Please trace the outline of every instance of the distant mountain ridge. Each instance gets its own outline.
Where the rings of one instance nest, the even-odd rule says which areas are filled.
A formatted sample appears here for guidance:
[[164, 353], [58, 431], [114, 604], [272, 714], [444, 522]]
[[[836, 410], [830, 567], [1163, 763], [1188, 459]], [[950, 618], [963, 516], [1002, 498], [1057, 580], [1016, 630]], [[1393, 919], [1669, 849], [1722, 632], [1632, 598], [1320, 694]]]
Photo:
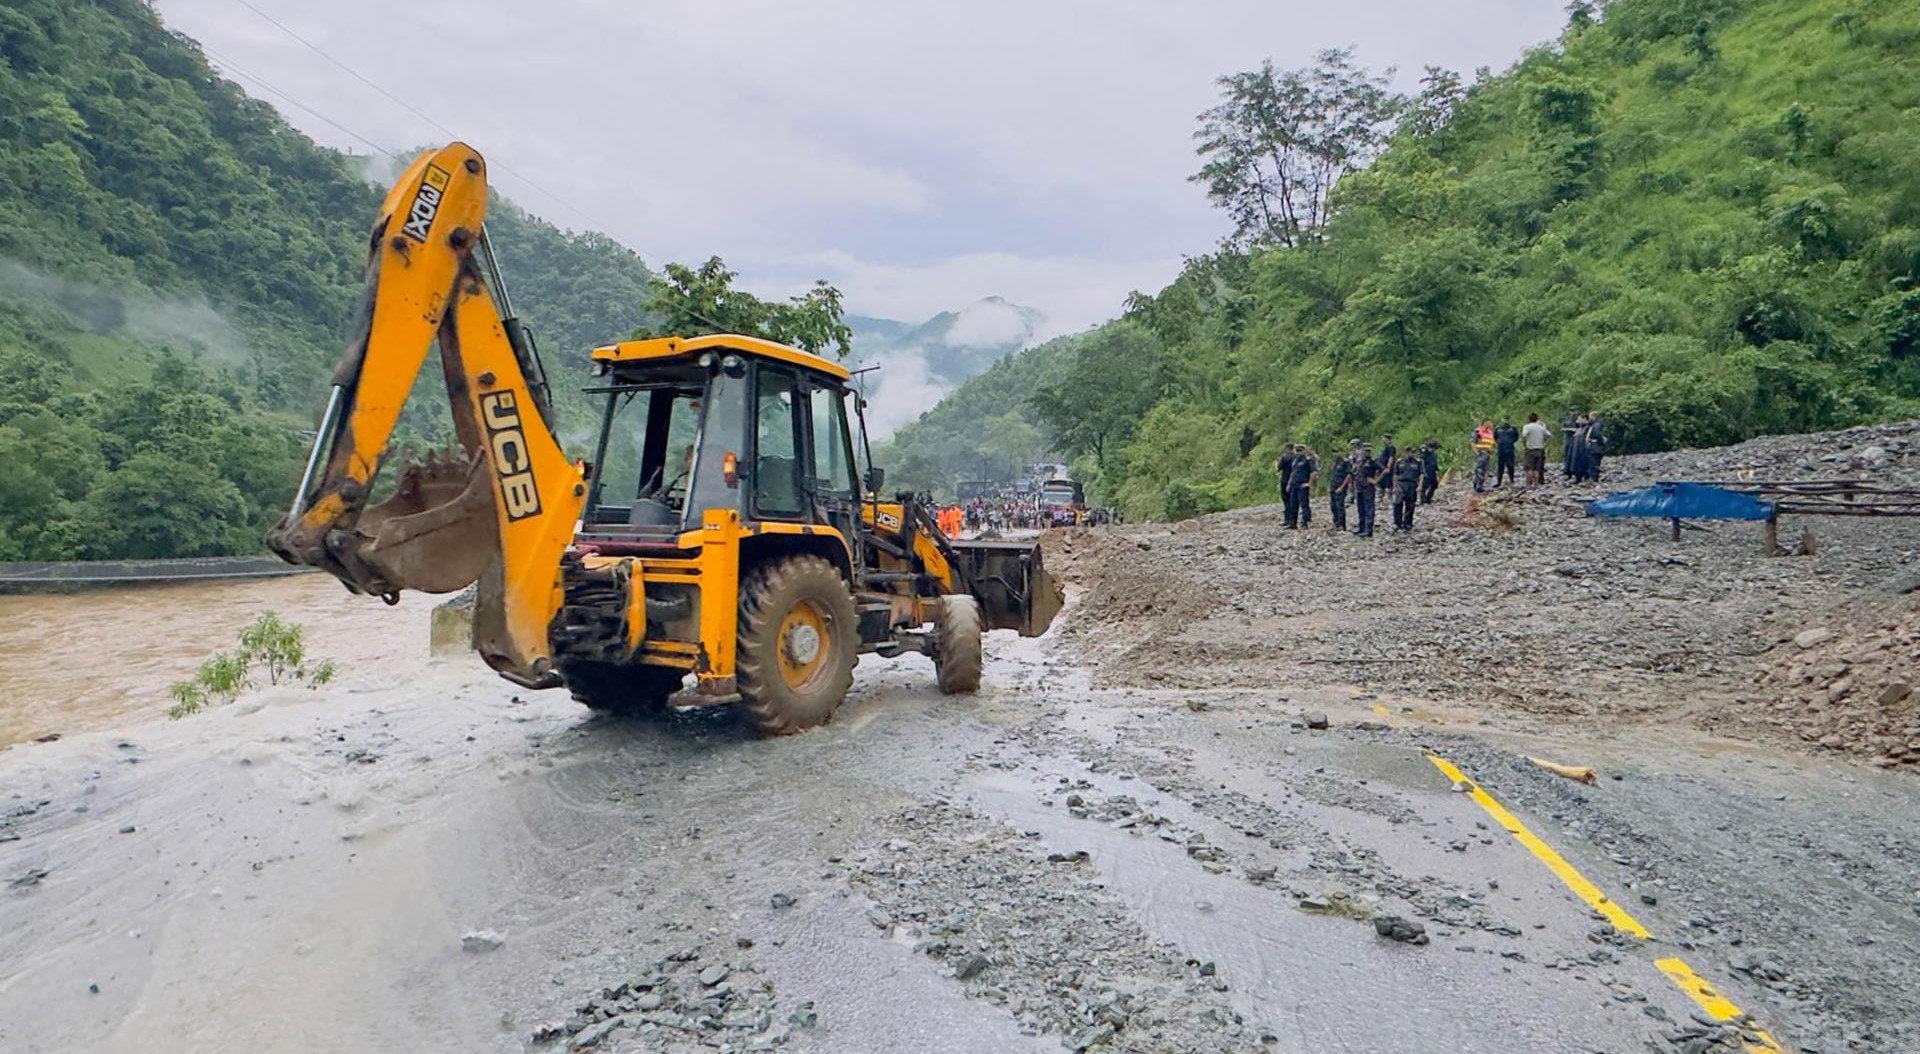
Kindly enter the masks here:
[[999, 296], [987, 296], [956, 311], [943, 311], [918, 324], [867, 316], [849, 316], [847, 320], [854, 333], [854, 357], [859, 360], [892, 358], [904, 353], [917, 352], [924, 359], [930, 379], [947, 386], [956, 385], [984, 371], [995, 362], [1032, 344], [1046, 320], [1042, 314], [1033, 308], [1015, 304]]

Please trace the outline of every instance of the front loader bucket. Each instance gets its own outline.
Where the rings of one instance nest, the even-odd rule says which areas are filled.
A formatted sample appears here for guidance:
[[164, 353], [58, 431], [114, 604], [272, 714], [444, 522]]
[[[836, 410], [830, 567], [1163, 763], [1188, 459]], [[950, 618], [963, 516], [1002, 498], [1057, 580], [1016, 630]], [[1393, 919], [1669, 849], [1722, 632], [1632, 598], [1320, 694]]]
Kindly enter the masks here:
[[980, 601], [988, 629], [1017, 629], [1024, 637], [1043, 634], [1064, 605], [1064, 593], [1043, 567], [1040, 546], [1030, 541], [986, 540], [976, 539], [950, 541], [951, 549], [960, 564], [974, 596]]
[[407, 466], [390, 498], [366, 510], [358, 522], [350, 563], [360, 563], [387, 586], [380, 593], [408, 589], [429, 593], [455, 592], [475, 582], [498, 556], [497, 527], [491, 479], [484, 459], [431, 454], [426, 462]]

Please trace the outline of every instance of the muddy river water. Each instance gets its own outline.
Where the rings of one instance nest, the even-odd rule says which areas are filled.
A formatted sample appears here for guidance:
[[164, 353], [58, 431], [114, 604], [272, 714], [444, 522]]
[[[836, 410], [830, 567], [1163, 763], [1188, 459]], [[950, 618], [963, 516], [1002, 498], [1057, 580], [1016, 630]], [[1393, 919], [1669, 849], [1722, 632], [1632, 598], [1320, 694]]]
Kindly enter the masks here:
[[355, 678], [408, 653], [426, 655], [428, 610], [435, 598], [409, 593], [392, 609], [372, 598], [350, 595], [329, 575], [303, 574], [278, 578], [96, 589], [72, 594], [0, 595], [0, 747], [48, 735], [106, 728], [166, 711], [168, 684], [187, 677], [213, 652], [232, 647], [237, 631], [266, 611], [303, 626], [309, 656], [334, 659], [344, 678]]

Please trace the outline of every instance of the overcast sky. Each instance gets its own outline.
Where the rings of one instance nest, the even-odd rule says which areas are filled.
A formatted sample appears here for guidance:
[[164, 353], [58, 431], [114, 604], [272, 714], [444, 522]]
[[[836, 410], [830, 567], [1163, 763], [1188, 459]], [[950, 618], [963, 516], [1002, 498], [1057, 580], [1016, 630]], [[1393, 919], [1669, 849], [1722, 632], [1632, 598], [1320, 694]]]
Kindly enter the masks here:
[[1503, 68], [1564, 23], [1563, 0], [942, 0], [491, 0], [157, 0], [170, 25], [201, 41], [216, 64], [318, 141], [367, 153], [365, 144], [242, 77], [250, 73], [381, 147], [401, 149], [446, 139], [439, 129], [358, 81], [247, 7], [250, 3], [488, 155], [496, 184], [527, 208], [563, 226], [602, 228], [653, 262], [723, 256], [753, 292], [786, 295], [821, 277], [840, 285], [852, 311], [914, 321], [993, 293], [1041, 310], [1056, 333], [1112, 317], [1131, 288], [1157, 289], [1177, 272], [1182, 256], [1209, 250], [1226, 227], [1191, 183], [1194, 116], [1213, 102], [1213, 77], [1273, 58], [1281, 66], [1305, 65], [1319, 48], [1355, 45], [1369, 68], [1398, 67], [1405, 86], [1427, 65]]

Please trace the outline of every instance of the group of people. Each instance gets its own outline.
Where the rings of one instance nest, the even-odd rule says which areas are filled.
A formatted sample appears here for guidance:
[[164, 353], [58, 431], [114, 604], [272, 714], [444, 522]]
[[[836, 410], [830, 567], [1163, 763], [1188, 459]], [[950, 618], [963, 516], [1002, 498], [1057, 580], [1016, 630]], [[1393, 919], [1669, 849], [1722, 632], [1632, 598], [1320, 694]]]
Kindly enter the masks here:
[[[1431, 503], [1440, 481], [1438, 441], [1431, 437], [1415, 448], [1401, 452], [1390, 433], [1382, 435], [1377, 456], [1373, 445], [1355, 437], [1325, 472], [1333, 527], [1348, 530], [1347, 508], [1351, 501], [1356, 514], [1352, 532], [1361, 537], [1372, 537], [1378, 501], [1391, 500], [1394, 532], [1413, 530], [1416, 506]], [[1468, 438], [1473, 457], [1473, 488], [1476, 493], [1516, 483], [1516, 464], [1529, 487], [1545, 484], [1550, 431], [1536, 413], [1529, 413], [1523, 426], [1483, 419]], [[1321, 457], [1306, 444], [1289, 444], [1276, 463], [1286, 530], [1306, 528], [1312, 521], [1310, 495], [1321, 474]], [[1599, 480], [1605, 447], [1605, 430], [1598, 414], [1587, 412], [1570, 414], [1563, 424], [1565, 478], [1575, 482]]]
[[[1383, 435], [1377, 457], [1371, 444], [1355, 437], [1345, 453], [1333, 461], [1326, 474], [1333, 528], [1348, 530], [1347, 508], [1351, 499], [1355, 510], [1354, 533], [1361, 537], [1373, 537], [1378, 500], [1391, 496], [1395, 531], [1412, 530], [1416, 505], [1430, 503], [1439, 484], [1438, 441], [1430, 437], [1420, 446], [1401, 453], [1391, 434]], [[1286, 530], [1309, 527], [1312, 517], [1310, 496], [1320, 471], [1320, 456], [1305, 444], [1290, 444], [1277, 462]]]
[[1474, 455], [1473, 486], [1477, 494], [1489, 490], [1488, 473], [1490, 466], [1493, 473], [1493, 488], [1515, 483], [1516, 447], [1524, 447], [1523, 465], [1527, 486], [1544, 484], [1549, 431], [1536, 413], [1528, 413], [1525, 426], [1517, 428], [1508, 419], [1495, 426], [1490, 418], [1482, 421], [1471, 436], [1470, 445]]
[[1038, 506], [1033, 498], [1021, 496], [976, 497], [955, 508], [966, 531], [977, 533], [990, 530], [1025, 529], [1044, 527]]
[[1599, 414], [1590, 411], [1569, 415], [1562, 427], [1565, 438], [1563, 453], [1563, 467], [1566, 478], [1575, 482], [1596, 481], [1600, 479], [1606, 444], [1604, 424]]

